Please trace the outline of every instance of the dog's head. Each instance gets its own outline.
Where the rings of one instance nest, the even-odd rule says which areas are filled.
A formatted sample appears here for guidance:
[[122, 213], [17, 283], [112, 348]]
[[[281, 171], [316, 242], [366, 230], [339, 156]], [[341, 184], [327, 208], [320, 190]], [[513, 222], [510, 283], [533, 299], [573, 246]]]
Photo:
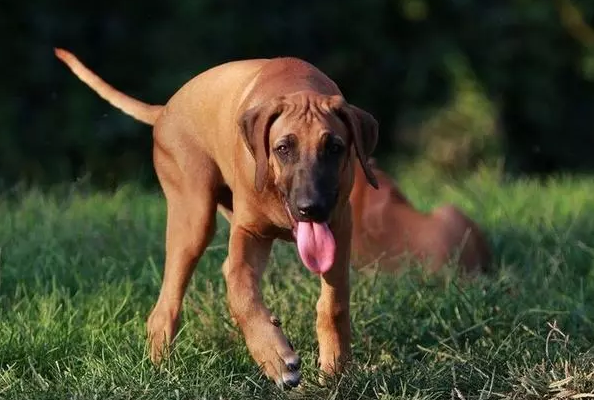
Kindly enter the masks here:
[[345, 180], [344, 173], [351, 162], [350, 151], [354, 150], [370, 184], [377, 188], [377, 181], [367, 161], [376, 146], [378, 134], [378, 124], [371, 114], [347, 103], [342, 96], [324, 96], [299, 93], [280, 97], [245, 111], [239, 121], [245, 142], [256, 161], [255, 188], [261, 192], [271, 179], [284, 198], [292, 217], [297, 221], [326, 222], [335, 206], [342, 190], [349, 192], [352, 184]]
[[368, 182], [374, 187], [378, 187], [377, 180], [367, 162], [376, 145], [378, 137], [378, 124], [371, 114], [347, 103], [342, 96], [329, 96], [303, 92], [280, 97], [245, 111], [239, 121], [244, 140], [256, 163], [255, 178], [255, 189], [260, 192], [271, 183], [280, 192], [292, 223], [300, 254], [306, 266], [315, 272], [324, 272], [332, 266], [334, 257], [334, 239], [328, 227], [328, 223], [337, 204], [346, 204], [353, 184], [353, 162], [356, 156], [364, 171]]

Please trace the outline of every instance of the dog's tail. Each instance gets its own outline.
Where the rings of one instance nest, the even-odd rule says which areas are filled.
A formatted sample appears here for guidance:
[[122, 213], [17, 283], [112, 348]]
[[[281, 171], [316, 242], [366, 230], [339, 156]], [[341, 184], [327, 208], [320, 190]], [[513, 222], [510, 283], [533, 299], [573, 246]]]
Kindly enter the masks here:
[[55, 48], [55, 54], [61, 61], [65, 63], [78, 78], [85, 83], [101, 97], [117, 108], [136, 119], [149, 125], [153, 125], [159, 116], [163, 108], [161, 105], [153, 105], [142, 102], [123, 93], [114, 88], [85, 66], [71, 53], [63, 49]]

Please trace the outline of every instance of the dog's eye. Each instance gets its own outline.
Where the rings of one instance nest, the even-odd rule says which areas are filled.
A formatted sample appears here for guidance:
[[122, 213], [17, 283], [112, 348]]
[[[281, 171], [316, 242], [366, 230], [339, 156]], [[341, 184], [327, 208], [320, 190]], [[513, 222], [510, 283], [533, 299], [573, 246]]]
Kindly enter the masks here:
[[289, 151], [289, 146], [285, 144], [282, 144], [276, 147], [276, 152], [280, 155], [284, 156], [288, 155]]
[[342, 152], [344, 146], [340, 143], [335, 141], [328, 144], [327, 149], [331, 154], [338, 154]]

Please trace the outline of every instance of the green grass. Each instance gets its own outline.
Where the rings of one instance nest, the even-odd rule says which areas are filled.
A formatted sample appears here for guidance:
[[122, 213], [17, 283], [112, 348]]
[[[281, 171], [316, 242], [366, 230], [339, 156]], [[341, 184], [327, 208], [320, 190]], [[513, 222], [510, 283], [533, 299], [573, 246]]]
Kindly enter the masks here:
[[594, 391], [594, 180], [560, 178], [545, 185], [530, 181], [501, 184], [489, 173], [480, 173], [460, 183], [412, 172], [398, 175], [407, 194], [423, 211], [445, 202], [455, 202], [486, 228], [497, 258], [494, 273], [468, 283], [455, 278], [454, 268], [439, 276], [425, 276], [415, 267], [399, 278], [352, 273], [352, 306], [354, 366], [344, 377], [324, 388], [316, 384], [314, 310], [319, 287], [317, 279], [298, 263], [292, 247], [277, 244], [262, 287], [268, 305], [281, 318], [285, 330], [304, 360], [302, 388], [284, 393], [260, 376], [228, 314], [220, 265], [226, 256], [227, 225], [221, 221], [216, 239], [198, 266], [186, 297], [182, 326], [175, 353], [159, 370], [148, 362], [145, 344], [145, 320], [158, 294], [163, 264], [164, 201], [160, 193], [147, 193], [127, 185], [111, 196], [74, 188], [50, 194], [26, 190], [5, 195], [0, 201], [0, 398], [37, 399], [377, 399], [520, 399], [565, 398]]

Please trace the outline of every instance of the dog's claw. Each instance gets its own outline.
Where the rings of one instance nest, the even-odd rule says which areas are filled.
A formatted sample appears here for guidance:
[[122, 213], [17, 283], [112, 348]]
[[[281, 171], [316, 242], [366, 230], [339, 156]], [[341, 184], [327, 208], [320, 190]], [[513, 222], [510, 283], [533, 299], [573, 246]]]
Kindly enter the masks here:
[[286, 374], [283, 374], [282, 378], [283, 388], [291, 389], [298, 386], [300, 382], [301, 378], [301, 375], [299, 371], [293, 371]]

